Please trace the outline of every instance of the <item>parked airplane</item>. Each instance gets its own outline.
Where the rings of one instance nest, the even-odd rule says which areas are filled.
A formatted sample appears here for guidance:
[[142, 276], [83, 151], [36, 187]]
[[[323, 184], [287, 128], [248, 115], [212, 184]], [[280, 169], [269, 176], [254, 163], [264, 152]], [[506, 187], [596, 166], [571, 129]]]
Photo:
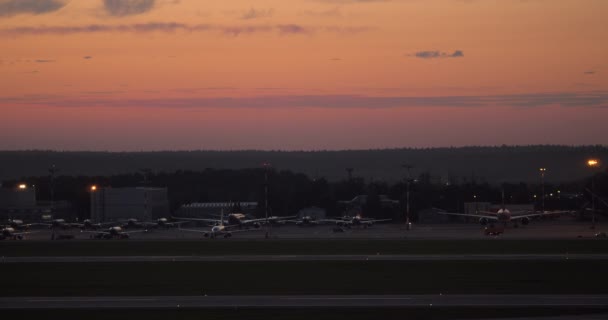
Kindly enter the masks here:
[[27, 230], [32, 226], [36, 224], [26, 224], [22, 221], [24, 220], [14, 219], [9, 219], [8, 222], [8, 226], [16, 230]]
[[111, 239], [115, 238], [120, 239], [127, 239], [131, 236], [129, 235], [135, 233], [147, 232], [147, 230], [125, 231], [119, 226], [114, 226], [107, 229], [107, 231], [91, 231], [81, 230], [81, 232], [86, 233], [91, 233], [93, 238], [100, 239]]
[[393, 219], [369, 219], [363, 218], [359, 215], [356, 215], [352, 217], [346, 216], [339, 219], [325, 219], [320, 222], [327, 222], [334, 223], [338, 226], [342, 227], [346, 227], [361, 226], [365, 228], [370, 227], [377, 222], [381, 222], [390, 221]]
[[177, 227], [181, 224], [187, 221], [171, 221], [166, 218], [160, 218], [154, 221], [143, 221], [141, 222], [136, 219], [128, 219], [122, 226], [122, 228], [127, 229], [134, 229], [155, 228], [168, 228]]
[[461, 216], [479, 218], [480, 225], [486, 225], [489, 223], [495, 222], [502, 223], [505, 227], [509, 222], [513, 222], [516, 228], [520, 222], [523, 225], [528, 225], [530, 221], [530, 218], [542, 216], [550, 216], [556, 214], [569, 212], [567, 211], [554, 211], [550, 212], [548, 211], [542, 212], [522, 211], [512, 212], [505, 208], [504, 193], [503, 191], [503, 199], [502, 208], [496, 212], [486, 211], [478, 211], [474, 214], [455, 213], [442, 211], [438, 212], [439, 214], [457, 216]]
[[67, 222], [63, 219], [55, 219], [48, 222], [38, 223], [36, 224], [45, 225], [49, 227], [49, 229], [62, 229], [66, 230], [68, 229], [81, 227], [82, 224], [78, 223], [71, 223]]
[[97, 230], [101, 229], [104, 225], [109, 225], [113, 223], [95, 223], [91, 220], [89, 219], [85, 219], [82, 224], [79, 225], [79, 227], [83, 230]]
[[10, 226], [4, 226], [0, 231], [0, 240], [5, 240], [9, 239], [16, 240], [21, 240], [23, 239], [25, 234], [33, 233], [25, 231], [17, 232], [16, 229]]
[[285, 222], [294, 223], [298, 226], [315, 226], [320, 224], [320, 220], [319, 222], [315, 217], [307, 216], [300, 217], [302, 218], [291, 220], [285, 220]]
[[[224, 225], [224, 216], [222, 211], [222, 213], [219, 220], [207, 219], [204, 220], [209, 220], [214, 223], [211, 227], [211, 230], [207, 231], [191, 229], [184, 229], [180, 227], [179, 231], [180, 230], [188, 232], [194, 232], [203, 233], [204, 237], [211, 238], [215, 238], [219, 236], [223, 236], [225, 238], [230, 238], [233, 233], [240, 232], [252, 231], [255, 229], [246, 229], [228, 230], [232, 228], [237, 228], [241, 225]], [[199, 219], [193, 221], [205, 221]]]

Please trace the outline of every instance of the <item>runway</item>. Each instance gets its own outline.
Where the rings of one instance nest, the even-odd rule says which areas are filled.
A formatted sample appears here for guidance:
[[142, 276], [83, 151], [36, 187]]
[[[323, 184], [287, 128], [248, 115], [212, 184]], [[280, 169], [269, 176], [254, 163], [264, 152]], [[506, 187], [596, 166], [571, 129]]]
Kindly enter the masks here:
[[493, 261], [520, 260], [549, 261], [572, 260], [608, 260], [608, 254], [438, 254], [404, 255], [379, 254], [375, 255], [234, 255], [212, 256], [41, 256], [19, 257], [2, 257], [0, 263], [96, 263], [119, 262], [251, 262], [256, 261], [260, 262], [307, 261]]
[[38, 308], [59, 309], [75, 309], [134, 308], [158, 309], [175, 308], [289, 308], [314, 307], [578, 307], [608, 307], [608, 295], [444, 295], [305, 295], [283, 296], [172, 296], [90, 297], [20, 297], [0, 298], [0, 309], [34, 309]]

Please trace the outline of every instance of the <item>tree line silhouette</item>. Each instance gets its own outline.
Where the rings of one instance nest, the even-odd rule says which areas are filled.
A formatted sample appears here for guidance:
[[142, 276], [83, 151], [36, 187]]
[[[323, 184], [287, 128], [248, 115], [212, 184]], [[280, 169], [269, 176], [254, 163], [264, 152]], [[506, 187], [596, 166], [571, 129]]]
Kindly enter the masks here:
[[[220, 202], [255, 201], [259, 203], [257, 215], [263, 217], [265, 176], [266, 169], [262, 168], [238, 169], [206, 169], [201, 171], [179, 170], [172, 172], [157, 172], [150, 170], [122, 174], [89, 176], [64, 174], [53, 177], [54, 200], [68, 200], [74, 207], [74, 218], [84, 219], [90, 216], [90, 186], [121, 188], [138, 186], [164, 187], [168, 189], [171, 212], [175, 212], [181, 205], [196, 202]], [[329, 216], [341, 216], [347, 212], [349, 205], [342, 203], [360, 195], [368, 195], [368, 202], [361, 209], [361, 215], [371, 218], [391, 218], [403, 221], [406, 201], [406, 179], [395, 181], [371, 180], [355, 175], [336, 181], [332, 181], [286, 170], [270, 169], [268, 182], [270, 215], [293, 215], [303, 208], [313, 206], [324, 208]], [[411, 175], [411, 211], [414, 222], [419, 211], [430, 208], [440, 208], [445, 210], [462, 212], [465, 202], [479, 201], [501, 203], [503, 189], [507, 203], [534, 203], [539, 209], [541, 196], [541, 183], [513, 183], [491, 184], [482, 179], [456, 182], [439, 182], [433, 179], [431, 172], [425, 171]], [[584, 190], [590, 189], [591, 174], [584, 178], [562, 183], [545, 183], [546, 209], [579, 209], [590, 200], [590, 194]], [[43, 175], [4, 180], [4, 187], [15, 187], [22, 182], [35, 187], [38, 200], [45, 201], [51, 200], [51, 176]], [[604, 172], [597, 172], [594, 177], [597, 194], [605, 199], [608, 194], [608, 175]], [[398, 206], [382, 206], [380, 199], [381, 194], [398, 201]]]

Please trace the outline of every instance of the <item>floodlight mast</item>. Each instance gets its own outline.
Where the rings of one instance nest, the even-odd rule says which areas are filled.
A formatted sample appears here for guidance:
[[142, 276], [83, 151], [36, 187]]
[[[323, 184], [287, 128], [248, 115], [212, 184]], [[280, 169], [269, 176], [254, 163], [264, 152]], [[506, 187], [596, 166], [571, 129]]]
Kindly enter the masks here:
[[[596, 224], [595, 213], [595, 197], [596, 199], [595, 192], [595, 171], [592, 172], [591, 182], [592, 212], [592, 224], [591, 229], [595, 229]], [[593, 170], [599, 167], [600, 163], [598, 159], [589, 159], [587, 162], [587, 166], [591, 168]]]
[[547, 169], [543, 167], [539, 169], [539, 170], [541, 178], [542, 200], [542, 212], [545, 212], [545, 174], [547, 170]]
[[406, 230], [410, 230], [410, 193], [411, 175], [411, 171], [410, 171], [413, 167], [413, 166], [409, 164], [405, 164], [401, 166], [407, 170], [406, 187]]

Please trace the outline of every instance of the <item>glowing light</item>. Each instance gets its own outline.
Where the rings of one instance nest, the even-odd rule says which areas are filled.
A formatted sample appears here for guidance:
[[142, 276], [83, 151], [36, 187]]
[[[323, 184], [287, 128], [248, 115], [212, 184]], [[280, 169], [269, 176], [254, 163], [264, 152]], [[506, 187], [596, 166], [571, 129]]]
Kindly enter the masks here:
[[545, 168], [539, 168], [539, 171], [542, 173], [546, 172], [547, 169]]
[[18, 188], [21, 190], [23, 190], [27, 188], [27, 185], [25, 184], [19, 184]]
[[97, 190], [97, 186], [96, 185], [92, 185], [90, 188], [91, 191], [96, 191]]
[[590, 159], [587, 161], [587, 165], [591, 167], [595, 167], [599, 165], [599, 160], [595, 159]]

